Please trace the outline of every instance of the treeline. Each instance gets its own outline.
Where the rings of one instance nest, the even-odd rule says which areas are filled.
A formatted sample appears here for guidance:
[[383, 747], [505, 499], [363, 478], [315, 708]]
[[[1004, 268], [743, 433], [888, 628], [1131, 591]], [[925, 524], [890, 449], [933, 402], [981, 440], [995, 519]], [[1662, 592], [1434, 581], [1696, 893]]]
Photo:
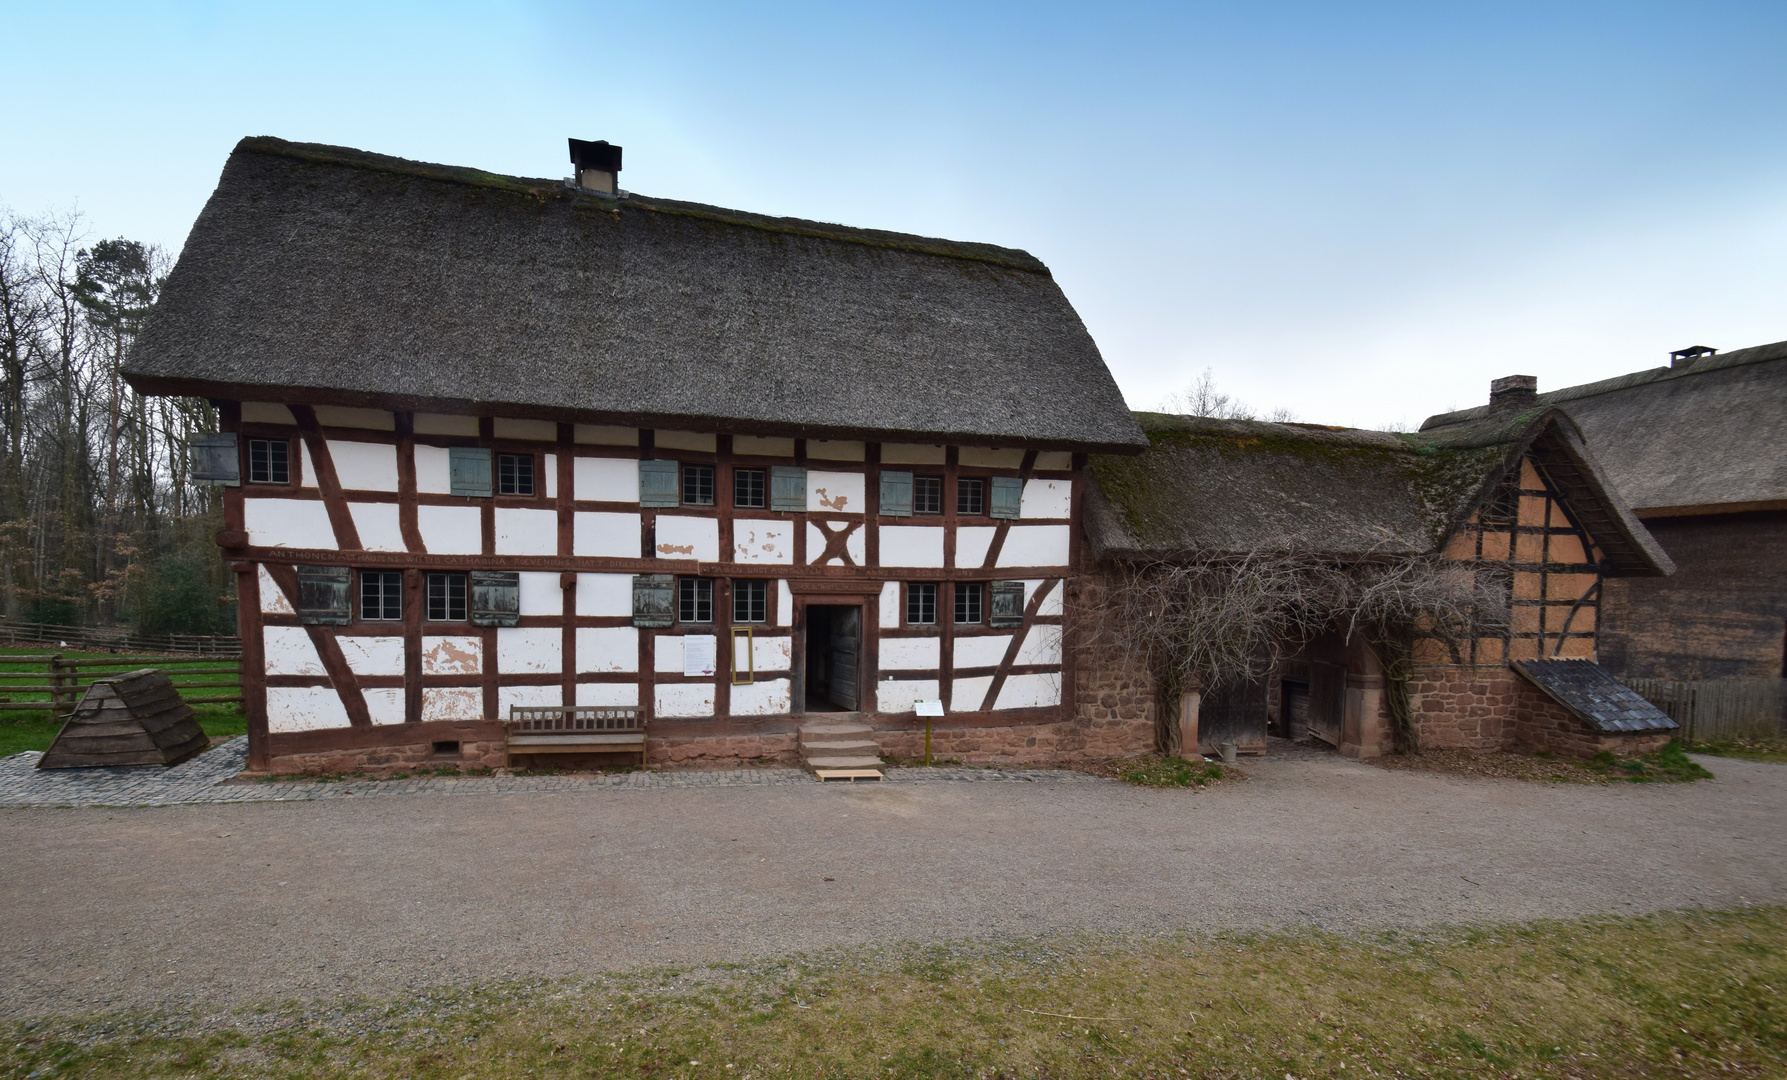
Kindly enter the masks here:
[[233, 631], [231, 582], [211, 537], [221, 525], [218, 493], [191, 482], [185, 444], [191, 435], [216, 430], [216, 411], [202, 399], [145, 398], [125, 384], [120, 371], [169, 270], [169, 257], [155, 246], [124, 239], [88, 241], [78, 215], [20, 216], [0, 209], [0, 476], [0, 617], [77, 625], [126, 623], [145, 633]]

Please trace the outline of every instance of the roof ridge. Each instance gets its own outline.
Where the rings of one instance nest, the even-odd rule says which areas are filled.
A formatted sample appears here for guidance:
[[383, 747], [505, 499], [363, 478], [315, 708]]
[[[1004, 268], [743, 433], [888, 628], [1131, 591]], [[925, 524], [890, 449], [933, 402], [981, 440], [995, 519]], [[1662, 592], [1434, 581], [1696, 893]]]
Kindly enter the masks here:
[[239, 141], [235, 150], [282, 156], [308, 162], [356, 168], [514, 192], [542, 200], [568, 197], [597, 205], [606, 210], [634, 209], [699, 218], [746, 228], [987, 263], [1052, 277], [1047, 265], [1026, 251], [971, 241], [961, 241], [762, 214], [697, 203], [655, 198], [635, 193], [611, 196], [571, 186], [563, 180], [509, 176], [469, 167], [416, 161], [359, 149], [326, 144], [293, 142], [273, 136], [248, 136]]

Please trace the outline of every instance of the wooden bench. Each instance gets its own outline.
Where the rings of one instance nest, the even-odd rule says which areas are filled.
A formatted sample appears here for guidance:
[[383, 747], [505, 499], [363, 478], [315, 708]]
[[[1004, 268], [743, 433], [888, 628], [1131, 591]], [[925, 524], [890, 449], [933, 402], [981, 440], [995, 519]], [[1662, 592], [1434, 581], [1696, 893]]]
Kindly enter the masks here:
[[639, 753], [641, 767], [646, 763], [646, 719], [641, 708], [608, 706], [511, 706], [511, 718], [505, 724], [505, 766], [516, 755], [587, 753]]

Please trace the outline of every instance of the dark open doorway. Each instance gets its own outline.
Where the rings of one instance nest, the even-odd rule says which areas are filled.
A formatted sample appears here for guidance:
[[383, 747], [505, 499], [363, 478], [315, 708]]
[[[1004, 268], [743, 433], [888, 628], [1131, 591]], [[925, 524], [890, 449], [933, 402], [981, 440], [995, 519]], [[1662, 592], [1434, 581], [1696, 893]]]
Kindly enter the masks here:
[[805, 667], [806, 712], [857, 712], [860, 701], [861, 608], [857, 606], [808, 604], [806, 608], [805, 649]]

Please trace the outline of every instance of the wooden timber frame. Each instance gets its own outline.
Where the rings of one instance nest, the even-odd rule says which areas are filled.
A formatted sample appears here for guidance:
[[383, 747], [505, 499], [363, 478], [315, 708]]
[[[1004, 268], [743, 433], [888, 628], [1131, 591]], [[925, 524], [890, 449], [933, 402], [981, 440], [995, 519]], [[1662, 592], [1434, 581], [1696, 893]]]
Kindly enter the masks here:
[[[477, 435], [419, 432], [412, 411], [389, 411], [390, 428], [329, 425], [323, 406], [288, 405], [294, 423], [244, 422], [241, 403], [225, 401], [220, 410], [223, 430], [237, 433], [245, 454], [248, 438], [291, 440], [289, 483], [249, 484], [224, 489], [224, 526], [217, 538], [237, 575], [251, 769], [267, 769], [273, 757], [436, 741], [500, 741], [499, 687], [553, 686], [566, 706], [576, 704], [580, 686], [637, 684], [640, 707], [649, 711], [658, 685], [712, 682], [713, 717], [651, 720], [657, 732], [724, 734], [757, 729], [776, 717], [731, 716], [733, 581], [768, 580], [766, 620], [758, 633], [789, 632], [791, 711], [782, 720], [803, 713], [805, 610], [816, 602], [862, 606], [861, 711], [890, 723], [912, 718], [878, 713], [877, 685], [886, 677], [936, 681], [954, 726], [995, 727], [1066, 720], [1073, 714], [1074, 676], [1065, 641], [1056, 663], [1019, 663], [1026, 634], [1037, 626], [1065, 634], [1067, 586], [1081, 557], [1080, 512], [1087, 457], [1070, 449], [1047, 450], [1057, 468], [1039, 468], [1040, 449], [1025, 449], [1011, 466], [965, 465], [959, 445], [947, 445], [940, 465], [894, 464], [887, 467], [944, 478], [942, 514], [892, 517], [879, 514], [882, 443], [859, 437], [831, 441], [862, 445], [861, 458], [811, 455], [809, 439], [770, 435], [793, 445], [786, 457], [735, 451], [734, 435], [714, 433], [712, 451], [659, 447], [657, 429], [640, 427], [632, 444], [578, 441], [579, 424], [555, 419], [553, 439], [498, 437], [496, 417], [476, 417]], [[426, 621], [424, 581], [427, 572], [474, 570], [558, 572], [563, 600], [558, 615], [520, 615], [517, 626], [561, 631], [558, 672], [497, 672], [497, 627]], [[634, 626], [629, 615], [578, 615], [578, 574], [662, 574], [713, 579], [714, 622], [639, 629], [636, 671], [578, 672], [578, 629]], [[715, 505], [664, 509], [576, 498], [576, 461], [587, 458], [666, 459], [714, 467]], [[356, 596], [350, 625], [309, 625], [271, 608], [296, 609], [299, 566], [342, 566], [404, 572], [402, 622], [362, 622]], [[732, 507], [732, 469], [791, 465], [864, 474], [863, 510], [781, 511]], [[496, 453], [532, 455], [536, 494], [470, 498], [418, 490], [417, 447], [481, 447]], [[1070, 483], [1068, 517], [1005, 519], [957, 514], [957, 481], [996, 475]], [[322, 502], [336, 548], [258, 546], [250, 542], [246, 503], [265, 497]], [[1032, 581], [1021, 628], [956, 624], [949, 618], [950, 585], [1007, 579]], [[268, 688], [334, 688], [347, 715], [345, 727], [279, 732], [269, 731]], [[641, 525], [638, 557], [577, 555], [575, 527], [579, 513], [637, 514]], [[422, 507], [479, 507], [480, 552], [444, 555], [427, 550], [418, 518]], [[395, 490], [345, 488], [330, 446], [342, 442], [390, 445], [396, 457]], [[557, 531], [554, 554], [498, 554], [496, 516], [503, 509], [553, 510]], [[881, 566], [881, 528], [864, 529], [868, 522], [886, 526], [942, 526], [942, 567]], [[656, 549], [656, 521], [662, 515], [716, 520], [719, 559], [664, 558]], [[709, 681], [655, 668], [655, 638], [692, 632], [716, 635], [716, 676]], [[997, 566], [1013, 526], [1066, 526], [1067, 558], [1055, 566]], [[735, 527], [751, 520], [790, 522], [792, 555], [786, 563], [732, 562]], [[274, 626], [303, 626], [320, 660], [320, 674], [268, 674], [263, 632]], [[423, 635], [473, 636], [482, 642], [483, 661], [477, 673], [426, 674], [422, 662]], [[404, 639], [403, 674], [356, 674], [341, 648], [345, 637], [395, 635]], [[363, 541], [351, 507], [364, 504], [395, 505], [404, 550], [370, 550]], [[937, 638], [938, 667], [890, 672], [878, 665], [880, 640]], [[482, 719], [426, 720], [422, 690], [475, 688], [482, 698]], [[1007, 680], [1028, 674], [1059, 677], [1057, 704], [994, 709]], [[907, 587], [926, 580], [939, 584], [938, 623], [911, 627], [904, 622]], [[1004, 635], [1011, 637], [998, 662], [959, 668], [953, 660], [958, 639]], [[964, 524], [993, 529], [984, 557], [975, 566], [956, 566], [958, 531]], [[367, 692], [404, 688], [403, 723], [374, 723], [367, 707]], [[958, 682], [967, 679], [991, 680], [978, 701], [956, 701]], [[850, 546], [860, 532], [861, 563]], [[897, 594], [898, 612], [881, 610]]]

